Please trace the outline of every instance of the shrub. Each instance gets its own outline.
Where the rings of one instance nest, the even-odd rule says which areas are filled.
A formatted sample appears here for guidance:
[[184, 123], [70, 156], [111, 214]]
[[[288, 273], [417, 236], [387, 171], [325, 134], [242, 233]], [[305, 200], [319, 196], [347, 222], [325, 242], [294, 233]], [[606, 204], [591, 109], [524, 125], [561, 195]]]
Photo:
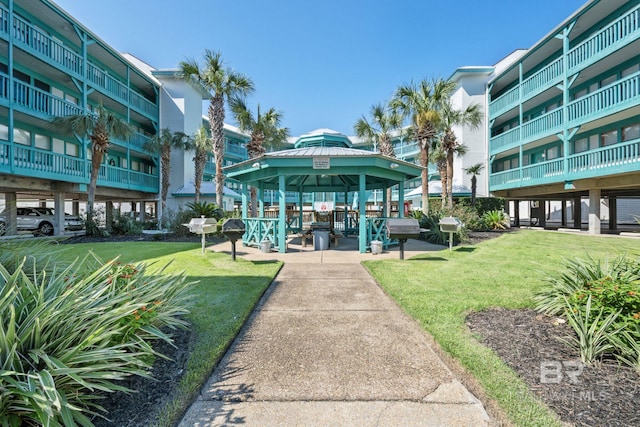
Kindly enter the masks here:
[[[91, 255], [64, 268], [55, 267], [47, 274], [31, 271], [24, 260], [12, 274], [0, 264], [0, 417], [5, 425], [13, 426], [30, 425], [92, 425], [87, 415], [99, 415], [102, 410], [95, 397], [95, 390], [109, 392], [126, 389], [116, 382], [130, 375], [147, 376], [151, 361], [158, 355], [151, 347], [149, 339], [171, 339], [159, 329], [186, 326], [181, 316], [186, 313], [188, 283], [183, 275], [165, 275], [162, 269], [156, 276], [146, 276], [144, 265], [135, 266], [136, 273], [126, 278], [132, 270], [115, 262], [103, 263]], [[134, 311], [156, 303], [154, 317], [138, 324], [130, 321]]]
[[485, 227], [492, 230], [504, 230], [510, 226], [510, 220], [504, 211], [500, 210], [495, 210], [491, 211], [485, 212], [481, 219]]
[[180, 210], [174, 213], [169, 211], [165, 216], [165, 220], [167, 223], [167, 227], [174, 235], [183, 237], [192, 235], [188, 228], [183, 224], [188, 224], [195, 215], [193, 211], [188, 211]]
[[111, 234], [116, 235], [138, 235], [142, 234], [143, 224], [136, 220], [129, 214], [123, 214], [118, 212], [114, 216], [111, 223]]
[[222, 209], [218, 207], [215, 203], [201, 202], [191, 202], [186, 204], [187, 207], [192, 210], [195, 217], [199, 217], [203, 216], [207, 218], [215, 218], [218, 220], [224, 217], [224, 213]]
[[590, 258], [586, 260], [572, 260], [567, 263], [567, 270], [558, 278], [549, 278], [550, 285], [535, 296], [538, 310], [546, 313], [565, 316], [578, 335], [581, 349], [588, 348], [585, 343], [594, 343], [594, 349], [585, 351], [585, 361], [604, 353], [596, 348], [604, 347], [606, 352], [613, 354], [625, 363], [639, 365], [638, 344], [640, 325], [640, 260], [633, 260], [626, 256], [620, 256], [610, 262], [601, 263]]

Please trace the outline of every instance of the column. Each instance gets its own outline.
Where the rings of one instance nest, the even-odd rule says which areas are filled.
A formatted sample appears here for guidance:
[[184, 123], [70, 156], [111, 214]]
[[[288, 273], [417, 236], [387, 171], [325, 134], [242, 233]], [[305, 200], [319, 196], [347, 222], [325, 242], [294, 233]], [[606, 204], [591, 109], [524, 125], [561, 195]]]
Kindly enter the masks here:
[[285, 175], [279, 175], [279, 220], [278, 237], [278, 247], [280, 253], [286, 253], [286, 233], [287, 229], [286, 220], [286, 192]]
[[520, 202], [519, 200], [515, 200], [513, 201], [514, 209], [514, 224], [512, 224], [516, 227], [520, 227]]
[[54, 235], [58, 236], [64, 234], [65, 228], [65, 192], [54, 192]]
[[561, 202], [561, 225], [562, 227], [566, 227], [567, 225], [567, 217], [566, 213], [567, 207], [566, 201], [564, 198]]
[[5, 229], [5, 235], [11, 236], [17, 234], [17, 214], [16, 210], [17, 206], [17, 196], [15, 192], [6, 192], [5, 195], [5, 215], [6, 213], [5, 222], [6, 231]]
[[400, 181], [398, 184], [398, 200], [399, 218], [404, 218], [404, 181]]
[[601, 234], [600, 205], [601, 199], [601, 189], [589, 189], [589, 228], [588, 233], [591, 235], [596, 235]]
[[582, 221], [581, 220], [582, 215], [581, 212], [581, 197], [575, 197], [573, 200], [572, 205], [572, 209], [573, 219], [574, 225], [572, 226], [576, 229], [580, 230]]
[[367, 245], [367, 235], [366, 212], [366, 175], [360, 173], [359, 178], [358, 207], [359, 211], [359, 253], [366, 253]]
[[539, 221], [538, 225], [541, 227], [546, 227], [546, 201], [544, 200], [540, 200], [538, 201], [539, 211]]
[[609, 196], [609, 230], [617, 230], [617, 196]]

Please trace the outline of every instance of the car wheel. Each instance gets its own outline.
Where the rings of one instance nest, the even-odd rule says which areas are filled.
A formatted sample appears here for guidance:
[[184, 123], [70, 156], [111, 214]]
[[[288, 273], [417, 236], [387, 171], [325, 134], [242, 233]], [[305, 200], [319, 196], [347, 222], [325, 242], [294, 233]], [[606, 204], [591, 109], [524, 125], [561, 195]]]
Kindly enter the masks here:
[[52, 224], [48, 222], [44, 222], [40, 224], [38, 231], [39, 234], [47, 236], [53, 235], [54, 231], [54, 228]]
[[6, 231], [6, 226], [5, 222], [0, 221], [0, 236], [1, 236], [5, 235]]

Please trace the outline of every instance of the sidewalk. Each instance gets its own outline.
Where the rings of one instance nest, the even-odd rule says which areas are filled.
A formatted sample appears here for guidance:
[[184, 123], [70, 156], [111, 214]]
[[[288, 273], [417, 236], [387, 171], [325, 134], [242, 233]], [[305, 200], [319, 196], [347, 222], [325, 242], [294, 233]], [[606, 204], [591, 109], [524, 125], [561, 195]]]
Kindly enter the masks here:
[[[349, 256], [342, 255], [343, 263], [325, 263], [320, 253], [328, 250], [300, 254], [290, 253], [283, 268], [208, 382], [181, 422], [179, 427], [228, 425], [265, 426], [477, 426], [488, 425], [489, 419], [482, 405], [455, 377], [430, 346], [423, 330], [403, 313], [398, 306], [385, 295], [356, 259], [365, 256], [372, 260], [382, 255], [361, 254], [351, 251]], [[246, 251], [249, 256], [266, 257], [279, 254], [249, 253], [247, 247], [237, 252]], [[300, 255], [298, 263], [293, 255]]]

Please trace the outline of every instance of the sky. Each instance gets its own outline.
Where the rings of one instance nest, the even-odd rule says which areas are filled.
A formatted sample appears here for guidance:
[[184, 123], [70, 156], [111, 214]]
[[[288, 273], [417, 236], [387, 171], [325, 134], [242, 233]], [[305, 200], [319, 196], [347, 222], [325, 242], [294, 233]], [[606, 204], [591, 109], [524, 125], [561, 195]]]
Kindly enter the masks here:
[[[516, 49], [531, 47], [587, 1], [581, 0], [391, 0], [384, 1], [360, 0], [113, 0], [107, 1], [53, 0], [61, 7], [116, 50], [129, 53], [158, 69], [177, 68], [181, 61], [194, 58], [201, 63], [205, 49], [220, 51], [228, 67], [253, 79], [255, 91], [247, 100], [253, 110], [259, 103], [263, 111], [272, 107], [283, 112], [283, 123], [295, 137], [322, 127], [353, 135], [353, 124], [363, 115], [367, 116], [372, 105], [389, 101], [398, 85], [424, 79], [449, 78], [458, 67], [466, 66], [493, 65]], [[227, 115], [226, 122], [235, 125], [233, 118]]]

